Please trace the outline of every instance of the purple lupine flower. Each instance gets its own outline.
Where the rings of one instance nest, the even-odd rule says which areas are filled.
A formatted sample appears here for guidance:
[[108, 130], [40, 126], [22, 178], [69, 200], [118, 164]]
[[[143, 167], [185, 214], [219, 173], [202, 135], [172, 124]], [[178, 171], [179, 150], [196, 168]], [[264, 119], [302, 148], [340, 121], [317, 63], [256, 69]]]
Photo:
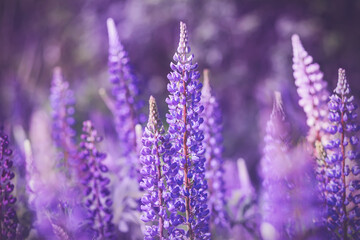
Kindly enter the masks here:
[[[321, 72], [318, 63], [313, 63], [313, 59], [304, 49], [298, 35], [292, 35], [293, 55], [293, 66], [295, 83], [298, 88], [298, 93], [300, 97], [299, 104], [304, 110], [307, 116], [307, 123], [310, 128], [308, 135], [309, 142], [314, 145], [314, 156], [316, 160], [316, 166], [315, 170], [319, 196], [324, 206], [326, 201], [325, 199], [327, 193], [326, 186], [329, 180], [326, 174], [328, 165], [325, 160], [326, 156], [321, 141], [326, 141], [327, 135], [326, 133], [327, 121], [326, 117], [328, 113], [327, 104], [329, 94], [327, 90], [326, 91], [327, 84], [323, 79], [323, 73]], [[323, 206], [319, 209], [325, 209]], [[322, 220], [315, 220], [318, 221], [322, 222]]]
[[260, 216], [255, 191], [250, 179], [248, 170], [244, 159], [241, 158], [237, 160], [237, 173], [240, 185], [237, 189], [232, 191], [232, 199], [228, 199], [228, 203], [233, 202], [233, 204], [229, 204], [229, 213], [231, 221], [231, 225], [232, 229], [236, 229], [241, 232], [241, 234], [247, 237], [252, 239], [256, 239], [260, 238], [259, 225], [260, 220], [259, 218]]
[[112, 18], [107, 19], [107, 26], [109, 38], [109, 67], [110, 81], [113, 86], [112, 93], [115, 99], [114, 115], [115, 119], [115, 124], [120, 141], [120, 145], [122, 149], [122, 155], [127, 158], [132, 158], [127, 161], [130, 165], [130, 173], [134, 172], [136, 168], [135, 164], [137, 156], [137, 146], [135, 125], [140, 122], [140, 118], [139, 111], [141, 107], [141, 102], [137, 100], [139, 93], [137, 80], [131, 71], [129, 64], [129, 59], [125, 50], [119, 39], [115, 24]]
[[146, 226], [145, 239], [166, 239], [167, 235], [166, 231], [170, 225], [165, 226], [165, 221], [168, 221], [166, 205], [164, 200], [165, 182], [165, 174], [168, 174], [170, 166], [168, 161], [164, 157], [171, 146], [169, 142], [169, 135], [165, 135], [165, 131], [162, 123], [160, 119], [155, 99], [151, 96], [149, 102], [149, 119], [146, 127], [144, 131], [142, 140], [143, 146], [141, 153], [140, 159], [142, 166], [141, 171], [142, 179], [139, 185], [146, 191], [145, 195], [141, 198], [142, 206], [141, 205], [142, 213], [141, 219], [150, 225]]
[[[281, 168], [287, 168], [288, 161], [287, 154], [289, 150], [289, 131], [288, 124], [286, 121], [280, 93], [276, 92], [275, 95], [275, 99], [270, 119], [267, 123], [266, 128], [266, 134], [264, 140], [265, 143], [263, 157], [261, 161], [261, 166], [263, 182], [263, 200], [262, 208], [263, 210], [263, 222], [273, 227], [275, 234], [279, 235], [283, 232], [283, 228], [289, 220], [285, 217], [289, 216], [289, 211], [286, 200], [289, 199], [288, 189], [282, 177], [284, 175], [277, 170], [284, 170]], [[266, 236], [262, 236], [266, 239]]]
[[74, 160], [74, 155], [76, 152], [76, 148], [74, 142], [74, 137], [76, 134], [72, 126], [74, 123], [73, 113], [74, 115], [75, 111], [74, 105], [75, 103], [74, 93], [69, 88], [69, 83], [64, 80], [60, 66], [53, 70], [53, 76], [51, 88], [50, 103], [51, 101], [53, 124], [52, 135], [56, 146], [62, 149], [64, 155], [63, 157], [65, 166], [67, 167], [70, 160]]
[[15, 176], [14, 172], [11, 169], [14, 162], [9, 158], [12, 154], [12, 150], [8, 148], [9, 144], [8, 136], [3, 133], [0, 128], [0, 171], [1, 175], [0, 188], [0, 238], [5, 240], [9, 239], [15, 239], [16, 235], [16, 231], [18, 222], [16, 212], [14, 206], [16, 199], [12, 194], [12, 192], [14, 189], [14, 185], [11, 181]]
[[326, 90], [327, 84], [323, 79], [323, 75], [318, 64], [313, 62], [313, 58], [309, 55], [303, 47], [298, 35], [292, 35], [293, 57], [293, 73], [295, 80], [295, 84], [298, 88], [297, 91], [300, 97], [299, 104], [305, 111], [307, 118], [307, 125], [310, 127], [308, 135], [308, 140], [313, 144], [316, 140], [320, 140], [324, 133], [327, 113], [327, 109], [326, 105], [329, 95], [328, 91]]
[[[281, 95], [277, 92], [275, 95], [275, 100], [272, 113], [266, 127], [264, 154], [261, 164], [263, 183], [263, 190], [262, 203], [263, 215], [262, 234], [264, 239], [288, 239], [301, 238], [303, 231], [312, 227], [312, 220], [317, 216], [317, 212], [315, 208], [317, 201], [313, 184], [314, 178], [312, 172], [311, 156], [310, 152], [306, 150], [305, 146], [300, 145], [295, 148], [291, 148], [290, 130], [289, 125], [286, 119], [282, 104]], [[297, 214], [301, 211], [301, 215]]]
[[355, 111], [357, 106], [354, 102], [354, 98], [350, 93], [350, 89], [345, 74], [345, 70], [340, 68], [337, 86], [331, 96], [328, 104], [329, 112], [329, 120], [331, 124], [328, 128], [328, 132], [332, 135], [324, 145], [327, 154], [326, 161], [328, 167], [326, 171], [326, 175], [329, 179], [326, 185], [327, 194], [326, 199], [327, 207], [327, 227], [340, 239], [360, 239], [360, 179], [358, 175], [360, 173], [359, 162], [359, 154], [356, 150], [359, 139], [356, 135], [359, 129], [359, 125], [356, 122], [357, 115]]
[[241, 158], [237, 160], [237, 166], [239, 179], [240, 185], [240, 189], [241, 195], [245, 197], [246, 198], [254, 198], [255, 194], [255, 191], [250, 179], [249, 173], [247, 168], [246, 163], [244, 159]]
[[209, 194], [208, 200], [211, 219], [211, 225], [214, 230], [216, 226], [226, 227], [227, 223], [227, 217], [225, 209], [226, 202], [225, 199], [225, 183], [223, 178], [224, 170], [223, 165], [224, 161], [222, 157], [223, 148], [222, 125], [222, 115], [216, 98], [212, 95], [211, 88], [209, 81], [208, 70], [204, 70], [204, 80], [201, 97], [201, 103], [204, 107], [204, 110], [201, 115], [204, 121], [200, 128], [204, 134], [203, 146], [205, 150], [206, 166], [206, 178], [208, 182]]
[[180, 214], [172, 214], [170, 222], [171, 226], [178, 227], [173, 231], [169, 231], [172, 238], [180, 239], [185, 231], [181, 228], [176, 226], [184, 224], [187, 226], [186, 237], [190, 239], [210, 239], [209, 226], [209, 210], [207, 206], [207, 182], [205, 179], [205, 165], [204, 150], [202, 146], [203, 134], [199, 127], [203, 120], [200, 115], [204, 108], [200, 103], [202, 85], [199, 81], [200, 73], [196, 71], [197, 65], [192, 63], [193, 57], [190, 51], [186, 26], [182, 21], [180, 24], [180, 41], [177, 50], [173, 58], [176, 63], [171, 63], [170, 65], [172, 72], [168, 74], [169, 82], [167, 88], [170, 94], [166, 101], [169, 108], [169, 114], [166, 115], [169, 126], [168, 131], [172, 145], [172, 167], [179, 169], [178, 174], [174, 176], [175, 180], [169, 186], [169, 190], [174, 200], [174, 206], [169, 206], [170, 209], [175, 207]]
[[111, 208], [112, 204], [112, 201], [110, 197], [110, 191], [108, 187], [110, 179], [104, 175], [108, 170], [107, 166], [102, 162], [106, 158], [106, 154], [99, 152], [96, 147], [96, 143], [100, 142], [102, 139], [97, 136], [97, 132], [90, 121], [85, 121], [83, 124], [83, 133], [81, 136], [82, 139], [80, 156], [83, 163], [83, 170], [86, 176], [83, 180], [83, 184], [85, 185], [85, 205], [88, 209], [89, 215], [89, 222], [96, 235], [96, 239], [106, 239], [113, 238], [114, 225], [111, 223], [113, 217]]

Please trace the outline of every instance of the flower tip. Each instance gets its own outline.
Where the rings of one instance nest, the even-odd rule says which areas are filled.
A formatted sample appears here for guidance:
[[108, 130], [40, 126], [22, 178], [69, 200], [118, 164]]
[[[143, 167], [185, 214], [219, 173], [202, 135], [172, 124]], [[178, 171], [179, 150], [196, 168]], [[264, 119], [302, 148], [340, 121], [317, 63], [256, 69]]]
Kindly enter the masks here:
[[204, 85], [205, 83], [209, 84], [209, 69], [204, 69], [203, 71], [204, 81]]
[[149, 107], [150, 119], [151, 117], [152, 116], [157, 116], [158, 114], [157, 106], [155, 98], [152, 96], [150, 96], [149, 101]]
[[345, 86], [346, 84], [346, 78], [345, 69], [341, 68], [339, 68], [338, 71], [338, 84], [342, 84], [340, 85]]
[[186, 40], [187, 36], [187, 27], [185, 23], [181, 21], [180, 22], [180, 36], [183, 36]]
[[278, 91], [274, 91], [274, 94], [275, 102], [279, 104], [282, 104], [282, 97], [280, 92]]
[[149, 103], [149, 114], [148, 127], [151, 129], [155, 129], [153, 130], [160, 129], [161, 127], [161, 121], [159, 115], [157, 106], [155, 98], [152, 96], [150, 96]]
[[181, 21], [180, 24], [180, 37], [179, 44], [177, 50], [178, 54], [186, 54], [190, 53], [191, 49], [188, 44], [188, 38], [186, 25], [185, 23]]
[[345, 80], [345, 69], [341, 68], [339, 68], [338, 71], [339, 79], [341, 79]]
[[115, 29], [115, 23], [113, 19], [112, 18], [108, 18], [107, 21], [107, 28], [109, 31]]
[[63, 79], [62, 71], [61, 67], [58, 66], [53, 69], [53, 81], [52, 79], [53, 83], [52, 84], [56, 86], [61, 85], [62, 85]]
[[24, 147], [25, 155], [28, 156], [32, 156], [31, 144], [29, 140], [30, 139], [26, 139], [25, 141], [24, 139]]
[[156, 104], [155, 98], [151, 95], [149, 99], [149, 104], [151, 107], [152, 104]]
[[62, 70], [61, 67], [57, 66], [53, 69], [53, 74], [56, 75], [61, 75], [62, 74]]
[[180, 29], [186, 29], [186, 24], [182, 21], [180, 21]]
[[303, 48], [300, 38], [298, 34], [293, 34], [291, 38], [292, 42], [292, 45], [294, 53], [303, 50]]
[[202, 91], [202, 96], [211, 96], [211, 88], [210, 84], [209, 71], [208, 69], [204, 69], [203, 74], [204, 77]]
[[349, 92], [349, 87], [346, 78], [345, 69], [341, 68], [339, 68], [338, 71], [338, 79], [337, 86], [335, 90], [336, 93], [341, 94], [347, 94], [345, 93]]
[[89, 120], [87, 120], [83, 122], [83, 127], [87, 129], [91, 129], [92, 127], [92, 122]]
[[154, 111], [157, 111], [157, 106], [155, 98], [151, 95], [149, 99], [149, 105], [150, 113]]
[[109, 44], [112, 48], [112, 46], [116, 46], [118, 43], [118, 35], [115, 24], [114, 20], [112, 18], [108, 18], [107, 21], [107, 27], [109, 40]]
[[205, 86], [209, 88], [210, 88], [210, 82], [209, 73], [209, 69], [204, 69], [204, 74], [203, 72], [204, 76], [204, 89], [205, 87]]
[[273, 110], [273, 114], [279, 113], [283, 115], [284, 115], [283, 104], [282, 100], [282, 96], [280, 92], [279, 91], [275, 91], [274, 94], [274, 101]]
[[250, 179], [248, 170], [244, 159], [243, 158], [239, 158], [237, 161], [237, 166], [239, 179], [241, 187], [241, 189], [246, 196], [251, 195], [252, 192], [253, 194], [253, 187]]
[[293, 43], [296, 42], [300, 42], [300, 38], [298, 34], [293, 34], [291, 38]]

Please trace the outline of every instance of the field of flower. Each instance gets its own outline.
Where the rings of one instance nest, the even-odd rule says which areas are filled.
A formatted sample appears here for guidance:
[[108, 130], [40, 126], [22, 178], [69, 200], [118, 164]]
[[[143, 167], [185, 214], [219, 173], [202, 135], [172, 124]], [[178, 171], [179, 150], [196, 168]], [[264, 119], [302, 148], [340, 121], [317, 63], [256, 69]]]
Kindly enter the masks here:
[[360, 19], [360, 3], [354, 0], [331, 2], [324, 0], [287, 1], [185, 0], [106, 0], [99, 2], [89, 0], [69, 1], [3, 0], [0, 6], [0, 239], [122, 239], [126, 240], [151, 239], [248, 239], [271, 240], [296, 239], [360, 239], [360, 169], [358, 104], [360, 100], [360, 67], [360, 30], [356, 24]]

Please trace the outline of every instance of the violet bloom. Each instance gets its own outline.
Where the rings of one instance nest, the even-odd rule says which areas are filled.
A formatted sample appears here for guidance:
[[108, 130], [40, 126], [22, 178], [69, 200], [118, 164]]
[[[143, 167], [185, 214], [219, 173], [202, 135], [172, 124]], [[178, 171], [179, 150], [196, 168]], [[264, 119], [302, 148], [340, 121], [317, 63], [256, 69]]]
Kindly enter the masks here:
[[143, 147], [141, 151], [140, 161], [142, 165], [141, 172], [142, 178], [140, 184], [140, 186], [144, 189], [145, 193], [141, 199], [142, 205], [141, 207], [142, 211], [141, 219], [145, 222], [150, 224], [146, 227], [145, 238], [143, 239], [166, 239], [167, 235], [166, 231], [170, 224], [165, 225], [165, 219], [168, 223], [166, 204], [164, 200], [165, 182], [165, 174], [171, 172], [169, 162], [164, 159], [166, 152], [171, 147], [168, 135], [165, 135], [165, 131], [162, 123], [160, 119], [155, 99], [151, 96], [149, 102], [149, 119], [142, 138]]
[[3, 133], [0, 128], [0, 171], [1, 175], [0, 188], [0, 209], [1, 207], [0, 216], [0, 238], [5, 240], [9, 239], [10, 240], [15, 239], [16, 235], [16, 231], [18, 222], [16, 212], [14, 206], [16, 199], [12, 194], [12, 192], [14, 189], [14, 185], [11, 181], [15, 176], [14, 172], [11, 169], [13, 165], [13, 161], [9, 158], [12, 154], [12, 150], [8, 148], [9, 144], [8, 136]]
[[53, 125], [52, 134], [56, 146], [62, 149], [64, 154], [63, 158], [65, 166], [68, 166], [68, 160], [73, 159], [76, 152], [74, 141], [75, 132], [72, 127], [74, 123], [73, 115], [75, 111], [74, 107], [75, 101], [74, 94], [69, 88], [69, 82], [64, 81], [62, 73], [60, 68], [58, 67], [54, 69], [52, 82], [50, 99], [52, 110]]
[[88, 208], [90, 224], [96, 235], [96, 239], [108, 239], [113, 238], [114, 227], [111, 221], [113, 216], [111, 208], [112, 204], [112, 201], [110, 197], [110, 192], [107, 185], [111, 182], [108, 177], [104, 176], [108, 169], [102, 162], [106, 158], [106, 154], [102, 153], [97, 150], [95, 145], [103, 139], [97, 136], [97, 132], [92, 125], [91, 121], [85, 121], [83, 124], [83, 133], [81, 136], [82, 141], [80, 146], [81, 146], [80, 156], [83, 163], [83, 169], [85, 177], [82, 182], [85, 186], [85, 206]]
[[298, 35], [292, 35], [293, 57], [293, 65], [295, 84], [298, 88], [297, 91], [300, 97], [299, 104], [305, 111], [307, 118], [307, 124], [310, 128], [308, 135], [308, 140], [313, 144], [317, 140], [321, 140], [325, 126], [327, 111], [326, 103], [327, 103], [329, 95], [328, 91], [326, 90], [327, 84], [323, 79], [323, 75], [318, 64], [313, 62], [313, 58], [305, 51]]
[[204, 106], [204, 110], [201, 115], [204, 121], [200, 128], [204, 134], [203, 146], [205, 150], [206, 166], [206, 178], [208, 182], [209, 192], [209, 196], [208, 200], [210, 212], [212, 228], [215, 230], [216, 226], [220, 226], [225, 227], [227, 224], [227, 217], [225, 209], [226, 202], [225, 199], [225, 183], [223, 178], [224, 170], [223, 165], [224, 161], [222, 157], [223, 148], [222, 127], [222, 116], [219, 105], [216, 99], [212, 94], [209, 81], [208, 70], [204, 70], [204, 82], [202, 90], [201, 104]]
[[337, 86], [331, 96], [328, 104], [329, 110], [329, 120], [331, 124], [328, 128], [328, 132], [332, 135], [328, 142], [324, 144], [327, 154], [326, 163], [329, 165], [326, 171], [326, 175], [329, 179], [326, 186], [327, 194], [326, 199], [327, 207], [327, 227], [340, 239], [360, 239], [360, 210], [359, 206], [360, 200], [360, 179], [358, 176], [360, 169], [358, 163], [360, 154], [356, 151], [359, 138], [356, 136], [360, 126], [356, 122], [357, 115], [355, 111], [357, 106], [354, 102], [354, 98], [350, 93], [350, 88], [345, 76], [345, 70], [339, 68], [339, 76]]
[[122, 155], [127, 158], [132, 158], [127, 161], [130, 165], [130, 170], [131, 172], [135, 171], [136, 166], [134, 166], [137, 156], [137, 146], [135, 125], [139, 123], [139, 111], [141, 107], [141, 103], [137, 99], [139, 92], [137, 85], [137, 79], [132, 73], [129, 64], [129, 59], [125, 50], [119, 39], [115, 24], [112, 18], [107, 19], [107, 24], [109, 39], [109, 67], [110, 81], [113, 86], [112, 93], [115, 99], [114, 115], [115, 119], [115, 124], [120, 141], [120, 145], [122, 149]]
[[[289, 148], [289, 130], [282, 104], [281, 96], [278, 91], [275, 95], [275, 99], [273, 109], [270, 118], [266, 126], [266, 134], [264, 139], [265, 143], [263, 157], [261, 162], [261, 166], [263, 182], [263, 197], [262, 195], [263, 222], [270, 224], [274, 229], [276, 235], [282, 235], [284, 231], [284, 227], [288, 224], [290, 212], [288, 201], [290, 197], [284, 176], [288, 168], [289, 162], [288, 156]], [[262, 236], [266, 239], [271, 239], [266, 236]], [[279, 236], [274, 238], [279, 239]]]
[[314, 227], [313, 219], [318, 218], [318, 201], [314, 185], [315, 178], [313, 172], [313, 166], [311, 152], [307, 150], [306, 145], [299, 144], [292, 147], [290, 135], [290, 126], [286, 119], [282, 104], [280, 93], [275, 93], [275, 100], [270, 119], [267, 123], [263, 158], [261, 162], [261, 166], [263, 182], [263, 188], [262, 205], [263, 215], [262, 234], [264, 239], [301, 239], [305, 238], [307, 230]]
[[[170, 66], [173, 71], [167, 75], [169, 80], [167, 87], [170, 94], [166, 101], [169, 108], [169, 114], [167, 114], [167, 120], [169, 127], [170, 140], [172, 144], [172, 167], [179, 168], [178, 174], [174, 177], [176, 181], [169, 184], [169, 190], [174, 200], [174, 206], [180, 214], [172, 214], [170, 224], [175, 227], [181, 224], [186, 224], [186, 237], [190, 239], [210, 239], [209, 226], [209, 210], [207, 206], [207, 182], [205, 179], [205, 165], [204, 150], [202, 146], [203, 134], [199, 127], [203, 120], [200, 115], [204, 108], [200, 103], [201, 95], [200, 89], [203, 85], [198, 81], [200, 74], [196, 71], [197, 65], [192, 63], [194, 55], [190, 54], [190, 48], [188, 44], [188, 38], [186, 26], [182, 21], [180, 24], [180, 41], [176, 52], [172, 58], [178, 63], [171, 63]], [[183, 228], [178, 228], [175, 236], [172, 232], [172, 238], [181, 239], [184, 231]]]

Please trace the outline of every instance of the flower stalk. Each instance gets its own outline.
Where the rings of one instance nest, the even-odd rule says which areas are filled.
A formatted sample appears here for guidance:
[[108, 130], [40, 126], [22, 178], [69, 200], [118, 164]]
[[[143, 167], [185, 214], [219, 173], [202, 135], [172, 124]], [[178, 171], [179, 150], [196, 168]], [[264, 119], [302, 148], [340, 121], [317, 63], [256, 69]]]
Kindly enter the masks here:
[[111, 221], [113, 217], [111, 208], [112, 204], [112, 201], [110, 197], [110, 191], [108, 187], [110, 179], [104, 175], [108, 172], [108, 168], [103, 162], [107, 155], [98, 151], [95, 145], [103, 139], [97, 136], [97, 132], [90, 121], [85, 121], [83, 124], [83, 133], [81, 136], [82, 141], [80, 145], [81, 149], [80, 153], [80, 157], [83, 163], [83, 170], [86, 175], [83, 180], [83, 184], [85, 187], [85, 205], [88, 209], [89, 215], [89, 223], [93, 230], [94, 230], [96, 239], [112, 239], [114, 236], [114, 226]]
[[200, 74], [196, 71], [197, 65], [192, 63], [194, 55], [190, 54], [190, 48], [188, 44], [188, 38], [186, 25], [182, 22], [180, 24], [180, 39], [177, 51], [174, 55], [173, 59], [177, 64], [171, 63], [170, 65], [172, 72], [168, 74], [169, 81], [168, 86], [169, 96], [166, 100], [169, 108], [169, 113], [166, 117], [169, 124], [169, 128], [170, 140], [172, 144], [173, 160], [176, 164], [179, 171], [176, 177], [178, 184], [170, 185], [170, 192], [176, 191], [177, 195], [173, 203], [179, 207], [178, 211], [184, 213], [185, 218], [181, 215], [177, 214], [173, 216], [172, 221], [176, 227], [183, 223], [187, 228], [186, 232], [179, 228], [176, 230], [177, 238], [185, 234], [188, 239], [210, 239], [209, 226], [209, 210], [207, 206], [207, 192], [208, 187], [205, 178], [205, 158], [203, 157], [204, 151], [202, 144], [204, 137], [202, 132], [199, 128], [203, 121], [200, 115], [204, 108], [200, 102], [202, 84], [198, 81]]
[[166, 205], [164, 199], [164, 192], [166, 189], [165, 175], [169, 172], [164, 170], [169, 169], [170, 167], [164, 158], [168, 152], [171, 145], [169, 143], [169, 136], [165, 134], [165, 130], [161, 121], [159, 115], [155, 99], [151, 96], [149, 100], [149, 119], [146, 127], [144, 131], [142, 140], [143, 146], [140, 159], [142, 166], [141, 171], [142, 179], [139, 186], [143, 187], [146, 193], [141, 199], [142, 203], [141, 209], [143, 213], [141, 219], [145, 222], [151, 224], [147, 226], [145, 234], [145, 239], [157, 239], [162, 240], [167, 238], [169, 226], [165, 226], [165, 220], [168, 221]]
[[330, 135], [329, 139], [323, 144], [327, 154], [326, 161], [328, 165], [326, 175], [330, 180], [326, 183], [327, 223], [327, 227], [339, 237], [343, 239], [358, 239], [360, 235], [360, 228], [358, 223], [360, 220], [359, 206], [360, 202], [360, 180], [358, 176], [360, 172], [358, 163], [359, 155], [356, 149], [359, 139], [356, 133], [360, 130], [356, 120], [357, 115], [355, 111], [357, 106], [354, 102], [354, 98], [350, 93], [350, 88], [345, 75], [345, 70], [340, 68], [337, 86], [331, 96], [328, 104], [330, 125], [327, 130]]
[[323, 75], [318, 64], [313, 62], [313, 58], [307, 53], [302, 44], [298, 35], [292, 35], [293, 57], [293, 67], [295, 82], [300, 99], [299, 104], [305, 111], [307, 118], [306, 124], [309, 126], [308, 139], [310, 143], [314, 144], [316, 140], [320, 141], [325, 132], [326, 124], [327, 109], [326, 105], [329, 95], [328, 91], [326, 90], [327, 84], [323, 79]]
[[219, 105], [215, 97], [212, 93], [212, 90], [210, 85], [209, 72], [208, 70], [204, 70], [204, 79], [201, 97], [201, 103], [204, 107], [204, 111], [200, 114], [204, 121], [200, 128], [204, 134], [203, 146], [205, 151], [204, 155], [206, 159], [206, 178], [208, 182], [209, 194], [208, 203], [209, 201], [209, 208], [211, 212], [211, 228], [215, 233], [218, 226], [225, 228], [228, 224], [227, 214], [225, 210], [226, 203], [225, 198], [225, 185], [223, 177], [224, 173], [224, 169], [223, 167], [224, 161], [222, 157], [223, 148], [222, 125], [222, 116]]

